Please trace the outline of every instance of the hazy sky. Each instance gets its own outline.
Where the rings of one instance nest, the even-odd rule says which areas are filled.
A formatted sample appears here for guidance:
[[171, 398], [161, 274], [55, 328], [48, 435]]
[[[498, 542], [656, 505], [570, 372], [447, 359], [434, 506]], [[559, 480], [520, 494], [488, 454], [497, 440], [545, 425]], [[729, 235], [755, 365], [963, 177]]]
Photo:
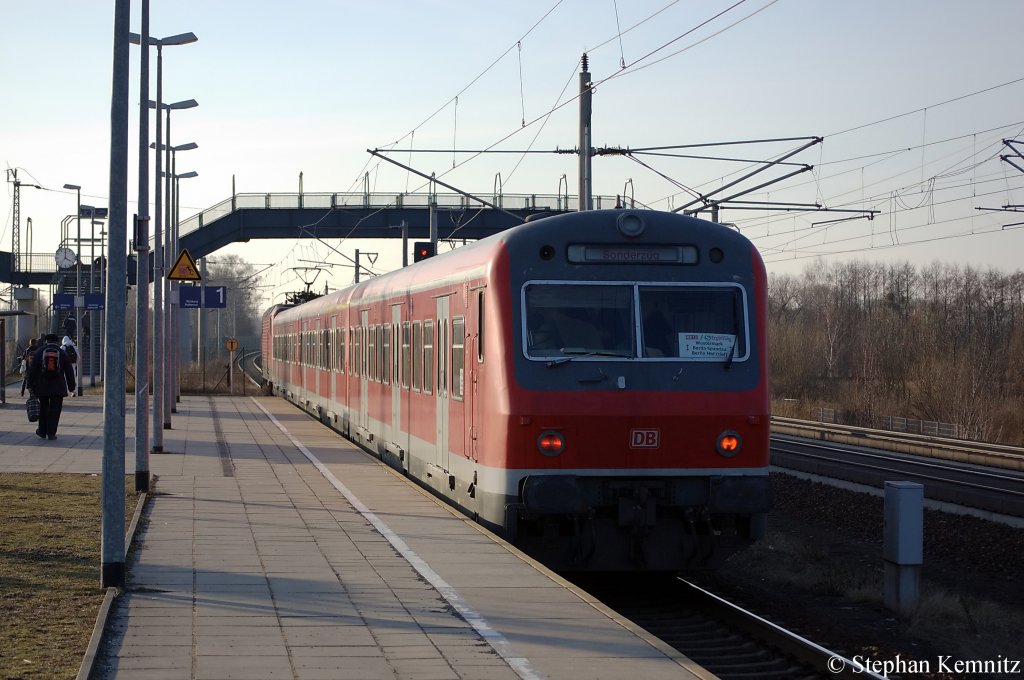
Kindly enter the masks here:
[[[173, 144], [195, 141], [200, 149], [179, 154], [178, 171], [196, 170], [200, 177], [182, 182], [182, 215], [190, 215], [230, 197], [233, 177], [239, 192], [296, 192], [301, 172], [305, 192], [359, 191], [366, 175], [374, 192], [422, 191], [422, 181], [367, 155], [366, 148], [405, 149], [395, 157], [471, 192], [491, 195], [500, 172], [503, 193], [557, 193], [562, 173], [576, 194], [576, 159], [566, 155], [409, 155], [408, 148], [556, 149], [576, 146], [578, 109], [574, 100], [581, 53], [588, 51], [594, 80], [594, 145], [643, 147], [821, 135], [825, 141], [789, 159], [816, 168], [742, 199], [822, 204], [834, 208], [878, 210], [876, 219], [820, 224], [849, 214], [723, 209], [721, 220], [734, 223], [760, 247], [772, 271], [798, 272], [817, 257], [928, 263], [938, 260], [1015, 271], [1024, 248], [1024, 228], [1002, 228], [1024, 216], [975, 210], [1024, 202], [1024, 174], [998, 157], [1012, 152], [1000, 140], [1024, 137], [1024, 68], [1019, 57], [1020, 0], [525, 0], [506, 2], [458, 0], [300, 0], [293, 2], [206, 0], [151, 1], [151, 33], [158, 37], [193, 31], [199, 43], [164, 48], [164, 100], [197, 99], [199, 108], [173, 114]], [[22, 251], [29, 250], [26, 219], [32, 217], [31, 251], [52, 252], [58, 246], [60, 219], [75, 210], [75, 195], [60, 188], [67, 182], [83, 186], [83, 203], [107, 205], [113, 1], [55, 0], [46, 3], [0, 0], [4, 32], [0, 47], [0, 162], [47, 190], [22, 189]], [[657, 210], [683, 205], [690, 195], [663, 177], [706, 194], [754, 167], [749, 163], [637, 156], [653, 170], [620, 156], [594, 159], [595, 194], [612, 195], [627, 192]], [[308, 260], [344, 261], [331, 248], [350, 254], [356, 247], [378, 251], [380, 271], [400, 262], [398, 242], [338, 242], [252, 243], [227, 249], [268, 268], [264, 277], [267, 299], [301, 287], [292, 268]], [[681, 152], [754, 160], [777, 157], [802, 145], [795, 141], [767, 145], [731, 146]], [[132, 48], [129, 211], [136, 209], [138, 49]], [[11, 249], [12, 186], [0, 191], [0, 250]], [[352, 271], [337, 265], [318, 279], [315, 287], [345, 285]], [[749, 187], [797, 168], [788, 165], [740, 185]], [[139, 0], [132, 3], [132, 28], [139, 31]]]

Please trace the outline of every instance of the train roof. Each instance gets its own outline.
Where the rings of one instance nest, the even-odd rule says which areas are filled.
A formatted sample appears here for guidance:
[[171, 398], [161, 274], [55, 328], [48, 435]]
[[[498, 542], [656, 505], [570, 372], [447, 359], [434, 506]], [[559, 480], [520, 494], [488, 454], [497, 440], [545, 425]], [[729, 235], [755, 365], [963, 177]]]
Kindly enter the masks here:
[[481, 275], [494, 260], [495, 251], [511, 247], [521, 241], [528, 243], [534, 241], [540, 236], [547, 236], [554, 230], [578, 234], [582, 232], [598, 240], [606, 238], [622, 239], [618, 226], [624, 216], [637, 216], [646, 224], [682, 229], [680, 237], [689, 240], [703, 240], [713, 238], [718, 243], [755, 250], [751, 242], [737, 230], [706, 220], [662, 211], [623, 209], [610, 209], [570, 213], [532, 220], [477, 241], [436, 255], [428, 259], [356, 284], [297, 306], [279, 305], [287, 318], [293, 309], [304, 315], [322, 312], [332, 307], [356, 300], [383, 294], [398, 288], [406, 289], [463, 276], [469, 271], [480, 270]]

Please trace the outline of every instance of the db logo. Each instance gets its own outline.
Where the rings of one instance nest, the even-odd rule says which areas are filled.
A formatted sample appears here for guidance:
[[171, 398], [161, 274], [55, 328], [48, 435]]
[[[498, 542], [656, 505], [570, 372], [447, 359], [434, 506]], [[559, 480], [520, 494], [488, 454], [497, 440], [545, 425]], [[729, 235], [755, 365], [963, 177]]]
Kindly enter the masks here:
[[660, 431], [657, 429], [632, 429], [630, 439], [630, 448], [658, 448], [660, 444]]

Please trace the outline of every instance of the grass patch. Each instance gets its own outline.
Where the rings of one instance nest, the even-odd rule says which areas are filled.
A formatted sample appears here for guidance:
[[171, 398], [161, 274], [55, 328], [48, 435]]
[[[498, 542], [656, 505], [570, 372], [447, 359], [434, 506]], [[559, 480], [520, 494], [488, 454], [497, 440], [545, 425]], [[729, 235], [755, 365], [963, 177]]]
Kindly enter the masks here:
[[[0, 594], [0, 677], [8, 679], [75, 677], [84, 654], [104, 595], [99, 585], [101, 549], [101, 478], [95, 475], [46, 474], [0, 474], [0, 523]], [[134, 476], [125, 478], [126, 528], [139, 500], [134, 491]]]

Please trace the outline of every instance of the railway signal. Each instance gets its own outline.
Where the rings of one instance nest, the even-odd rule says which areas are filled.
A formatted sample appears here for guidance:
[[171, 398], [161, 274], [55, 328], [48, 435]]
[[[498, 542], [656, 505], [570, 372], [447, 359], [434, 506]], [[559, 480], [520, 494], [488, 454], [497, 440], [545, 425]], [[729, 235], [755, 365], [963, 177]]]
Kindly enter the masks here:
[[435, 255], [436, 253], [436, 247], [434, 243], [429, 241], [414, 242], [414, 262], [419, 262]]

